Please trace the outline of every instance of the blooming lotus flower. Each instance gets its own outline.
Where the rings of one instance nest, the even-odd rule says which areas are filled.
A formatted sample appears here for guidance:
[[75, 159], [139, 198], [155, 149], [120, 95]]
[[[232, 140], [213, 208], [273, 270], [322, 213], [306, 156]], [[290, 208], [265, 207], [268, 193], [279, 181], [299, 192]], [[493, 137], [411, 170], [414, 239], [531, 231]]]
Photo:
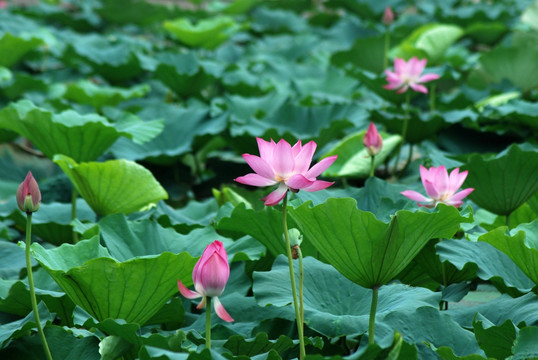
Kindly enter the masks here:
[[[421, 180], [426, 191], [430, 198], [424, 196], [416, 191], [408, 190], [401, 192], [401, 194], [415, 201], [417, 201], [417, 205], [429, 208], [434, 208], [440, 203], [457, 207], [461, 206], [462, 200], [474, 190], [474, 188], [468, 188], [458, 192], [457, 191], [461, 186], [467, 176], [468, 171], [459, 172], [459, 168], [454, 169], [449, 176], [447, 170], [444, 166], [439, 166], [438, 168], [432, 167], [428, 170], [421, 164], [420, 169]], [[423, 201], [425, 204], [418, 203]]]
[[[178, 280], [178, 288], [181, 294], [188, 299], [203, 298], [196, 308], [200, 309], [206, 307], [206, 296], [212, 297], [215, 307], [215, 311], [218, 316], [225, 321], [230, 322], [234, 321], [224, 308], [224, 307], [218, 298], [224, 290], [229, 277], [230, 272], [227, 254], [222, 242], [216, 240], [207, 246], [202, 255], [193, 269], [193, 279], [195, 291], [190, 290], [184, 286], [180, 280]], [[211, 309], [206, 310], [211, 312]]]
[[41, 202], [41, 194], [38, 185], [31, 172], [29, 171], [24, 181], [19, 186], [16, 194], [16, 198], [18, 206], [23, 212], [30, 213], [34, 212], [38, 210]]
[[284, 198], [288, 190], [295, 192], [302, 190], [311, 192], [324, 189], [335, 183], [315, 179], [336, 160], [337, 156], [332, 156], [325, 158], [309, 169], [317, 145], [313, 140], [302, 146], [300, 139], [293, 147], [282, 138], [277, 144], [272, 140], [269, 142], [257, 137], [260, 156], [248, 154], [243, 154], [244, 159], [255, 172], [237, 178], [234, 180], [240, 183], [253, 186], [269, 186], [279, 184], [278, 188], [262, 199], [267, 206], [276, 205]]
[[367, 149], [370, 156], [374, 156], [378, 154], [381, 150], [383, 142], [382, 138], [379, 134], [373, 122], [371, 122], [363, 138], [363, 144]]
[[428, 93], [427, 88], [420, 84], [438, 79], [440, 76], [432, 73], [421, 75], [427, 63], [427, 59], [418, 60], [418, 58], [414, 57], [407, 62], [403, 59], [395, 58], [394, 63], [395, 71], [385, 70], [386, 78], [389, 84], [383, 86], [385, 89], [394, 90], [398, 89], [396, 93], [404, 93], [409, 87], [415, 91], [424, 93]]
[[383, 25], [384, 23], [387, 27], [388, 26], [394, 21], [394, 14], [390, 6], [386, 6], [382, 18]]

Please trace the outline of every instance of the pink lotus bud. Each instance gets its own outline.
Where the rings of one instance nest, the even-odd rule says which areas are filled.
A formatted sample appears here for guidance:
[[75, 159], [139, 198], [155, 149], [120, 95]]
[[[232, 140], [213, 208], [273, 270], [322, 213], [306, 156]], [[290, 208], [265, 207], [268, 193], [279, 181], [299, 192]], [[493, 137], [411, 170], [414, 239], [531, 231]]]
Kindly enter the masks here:
[[394, 14], [390, 6], [386, 6], [385, 10], [382, 17], [382, 22], [387, 26], [389, 26], [394, 20]]
[[17, 203], [19, 207], [23, 212], [30, 213], [34, 212], [38, 210], [41, 202], [41, 194], [38, 185], [31, 172], [29, 171], [24, 181], [20, 185], [17, 191], [16, 195]]
[[181, 294], [186, 298], [193, 299], [203, 297], [197, 308], [203, 308], [206, 304], [206, 296], [212, 297], [216, 314], [222, 319], [228, 322], [234, 321], [226, 311], [224, 307], [218, 298], [224, 290], [229, 277], [230, 272], [227, 254], [222, 242], [216, 240], [207, 246], [193, 270], [193, 280], [196, 292], [185, 287], [179, 279], [178, 282], [178, 288]]
[[375, 156], [381, 151], [383, 143], [382, 137], [379, 134], [373, 122], [371, 122], [363, 138], [363, 143], [367, 150], [370, 156]]
[[223, 245], [219, 240], [215, 240], [212, 244], [208, 245], [204, 251], [201, 257], [195, 266], [193, 272], [193, 279], [196, 291], [204, 295], [213, 297], [221, 295], [225, 287], [229, 277], [230, 272], [226, 250]]

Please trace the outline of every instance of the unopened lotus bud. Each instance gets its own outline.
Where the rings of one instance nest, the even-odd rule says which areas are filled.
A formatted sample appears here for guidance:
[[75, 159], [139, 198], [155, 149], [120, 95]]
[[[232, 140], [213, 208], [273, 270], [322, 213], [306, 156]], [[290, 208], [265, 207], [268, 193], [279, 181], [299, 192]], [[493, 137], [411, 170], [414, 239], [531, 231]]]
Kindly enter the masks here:
[[371, 122], [363, 138], [363, 144], [367, 150], [370, 156], [374, 156], [378, 154], [382, 149], [383, 141], [374, 124]]
[[388, 26], [394, 21], [394, 14], [392, 10], [389, 6], [387, 6], [383, 14], [382, 19], [383, 25], [384, 23], [387, 27]]
[[30, 213], [34, 212], [38, 210], [41, 202], [41, 194], [38, 185], [31, 172], [28, 173], [25, 179], [20, 185], [17, 191], [16, 196], [18, 206], [23, 212]]

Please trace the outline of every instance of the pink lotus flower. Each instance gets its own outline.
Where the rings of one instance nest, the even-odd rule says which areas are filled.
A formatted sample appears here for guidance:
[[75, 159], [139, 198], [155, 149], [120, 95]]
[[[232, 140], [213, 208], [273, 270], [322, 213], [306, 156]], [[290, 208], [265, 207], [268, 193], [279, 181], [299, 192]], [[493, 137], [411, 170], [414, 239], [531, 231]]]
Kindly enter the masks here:
[[[401, 194], [417, 202], [418, 205], [429, 208], [434, 208], [440, 203], [460, 207], [464, 198], [472, 192], [475, 188], [468, 188], [458, 192], [457, 191], [461, 186], [467, 176], [468, 171], [459, 172], [459, 168], [454, 169], [449, 176], [447, 170], [444, 166], [439, 166], [438, 168], [432, 167], [428, 170], [421, 164], [420, 169], [421, 180], [426, 191], [430, 198], [424, 196], [416, 191], [408, 190], [401, 192]], [[419, 202], [425, 202], [425, 204], [418, 203]]]
[[420, 84], [438, 79], [440, 76], [432, 73], [421, 75], [427, 63], [427, 59], [418, 60], [415, 56], [407, 62], [403, 59], [395, 58], [394, 63], [395, 71], [385, 70], [386, 78], [389, 84], [383, 86], [383, 88], [390, 90], [394, 90], [398, 89], [397, 93], [404, 93], [409, 87], [415, 91], [424, 93], [428, 93], [427, 88]]
[[262, 199], [267, 206], [277, 205], [285, 196], [288, 190], [295, 192], [302, 190], [311, 192], [324, 189], [335, 183], [315, 179], [336, 160], [337, 156], [331, 156], [323, 159], [318, 163], [309, 169], [317, 145], [313, 140], [302, 146], [300, 139], [293, 147], [282, 138], [277, 144], [272, 140], [268, 142], [260, 138], [257, 138], [260, 156], [248, 154], [243, 154], [244, 159], [255, 172], [237, 178], [234, 180], [240, 183], [253, 186], [268, 186], [279, 184], [278, 188]]
[[386, 6], [382, 18], [383, 25], [384, 23], [387, 27], [388, 26], [394, 21], [394, 14], [390, 6]]
[[24, 181], [19, 186], [16, 194], [16, 198], [18, 206], [23, 212], [29, 213], [36, 212], [39, 208], [41, 201], [41, 194], [38, 185], [31, 172], [29, 171]]
[[371, 157], [377, 155], [381, 151], [383, 143], [383, 139], [379, 134], [373, 122], [371, 122], [363, 138], [363, 144], [367, 149], [367, 150]]
[[[202, 255], [193, 269], [193, 279], [195, 291], [190, 290], [184, 286], [180, 280], [178, 280], [178, 288], [181, 294], [188, 299], [203, 298], [196, 308], [200, 309], [206, 307], [206, 297], [209, 296], [213, 298], [216, 314], [223, 320], [229, 322], [234, 321], [224, 308], [224, 307], [218, 298], [224, 290], [229, 277], [230, 272], [227, 254], [222, 242], [216, 240], [207, 246]], [[211, 312], [211, 309], [206, 310]]]

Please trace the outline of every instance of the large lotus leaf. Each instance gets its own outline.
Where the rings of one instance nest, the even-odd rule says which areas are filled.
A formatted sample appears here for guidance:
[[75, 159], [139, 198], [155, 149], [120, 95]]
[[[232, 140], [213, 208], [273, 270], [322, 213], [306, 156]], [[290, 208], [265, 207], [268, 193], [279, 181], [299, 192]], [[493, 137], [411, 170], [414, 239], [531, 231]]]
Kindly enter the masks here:
[[56, 114], [44, 109], [37, 107], [28, 100], [22, 100], [8, 106], [0, 111], [0, 127], [14, 131], [28, 139], [48, 157], [52, 159], [55, 154], [64, 154], [73, 158], [77, 161], [90, 161], [96, 159], [106, 151], [120, 136], [135, 137], [128, 132], [118, 129], [104, 118], [95, 114], [81, 115], [71, 110]]
[[46, 328], [45, 335], [50, 348], [52, 357], [56, 359], [75, 360], [73, 359], [86, 360], [97, 360], [102, 359], [99, 353], [99, 339], [95, 336], [88, 335], [81, 337], [74, 333], [72, 329], [56, 326], [51, 326]]
[[378, 74], [384, 71], [383, 62], [385, 50], [385, 36], [369, 37], [368, 38], [362, 37], [357, 39], [349, 50], [342, 51], [334, 53], [331, 58], [332, 63], [337, 66], [344, 67], [348, 64], [352, 64], [364, 70]]
[[155, 56], [158, 63], [154, 72], [154, 76], [167, 86], [179, 96], [201, 96], [202, 92], [210, 85], [214, 83], [216, 77], [221, 75], [222, 69], [218, 66], [208, 66], [202, 62], [192, 51], [188, 53], [175, 54], [171, 53], [162, 53]]
[[269, 340], [268, 335], [262, 332], [257, 334], [255, 338], [251, 339], [245, 339], [244, 337], [237, 335], [231, 337], [224, 343], [223, 347], [231, 351], [233, 355], [237, 356], [242, 355], [251, 357], [260, 354], [266, 353], [273, 349], [279, 353], [281, 353], [293, 347], [293, 342], [289, 337], [282, 335], [276, 340]]
[[362, 18], [367, 18], [375, 20], [380, 20], [384, 10], [386, 6], [393, 6], [402, 2], [395, 0], [385, 0], [372, 2], [372, 1], [344, 0], [331, 0], [327, 2], [326, 6], [331, 7], [342, 7], [354, 13]]
[[413, 56], [420, 58], [427, 58], [430, 64], [439, 62], [443, 57], [447, 49], [459, 39], [465, 33], [459, 26], [446, 24], [426, 24], [414, 31], [409, 37], [404, 40], [396, 50], [396, 57], [409, 58]]
[[19, 61], [30, 51], [43, 44], [43, 40], [36, 37], [20, 36], [15, 36], [8, 32], [4, 32], [0, 37], [0, 52], [2, 55], [0, 58], [0, 66], [10, 67]]
[[152, 24], [180, 14], [181, 12], [177, 7], [165, 6], [162, 4], [156, 4], [140, 0], [103, 0], [99, 2], [101, 5], [97, 10], [99, 15], [108, 22], [123, 25], [131, 24], [135, 23], [144, 26]]
[[119, 158], [124, 158], [130, 160], [138, 160], [148, 158], [174, 158], [193, 150], [192, 146], [196, 136], [211, 134], [214, 135], [221, 133], [226, 127], [226, 119], [223, 117], [210, 118], [209, 113], [209, 109], [201, 106], [192, 106], [187, 108], [166, 104], [161, 102], [147, 106], [137, 115], [144, 119], [164, 119], [163, 131], [153, 139], [143, 144], [137, 144], [127, 139], [120, 139], [111, 147], [111, 151]]
[[[324, 173], [325, 176], [334, 177], [368, 177], [370, 172], [371, 157], [369, 155], [367, 150], [364, 146], [362, 141], [366, 131], [362, 131], [350, 135], [340, 141], [323, 156], [338, 155], [337, 159]], [[379, 154], [375, 155], [374, 166], [376, 168], [382, 164], [401, 141], [401, 136], [397, 135], [390, 135], [386, 133], [379, 133], [383, 138], [383, 146]]]
[[538, 57], [538, 47], [521, 44], [508, 47], [499, 47], [484, 54], [480, 57], [481, 71], [487, 82], [500, 82], [504, 79], [507, 79], [517, 87], [525, 92], [538, 87], [538, 66], [537, 62], [532, 60]]
[[489, 244], [481, 242], [475, 242], [464, 240], [444, 240], [436, 245], [436, 249], [439, 256], [442, 261], [447, 261], [452, 264], [457, 268], [461, 270], [470, 264], [476, 264], [476, 274], [480, 279], [492, 281], [494, 284], [504, 286], [516, 291], [516, 293], [525, 293], [530, 291], [534, 286], [533, 282], [523, 273], [509, 257]]
[[123, 214], [114, 214], [103, 218], [99, 221], [99, 225], [103, 239], [112, 256], [121, 261], [137, 256], [156, 255], [168, 250], [174, 253], [188, 252], [193, 257], [201, 256], [205, 248], [216, 239], [222, 241], [227, 251], [230, 263], [236, 258], [246, 260], [258, 259], [264, 252], [264, 248], [254, 240], [241, 239], [236, 241], [220, 236], [211, 226], [200, 229], [196, 229], [185, 235], [179, 234], [171, 228], [164, 228], [154, 221], [148, 220], [128, 221]]
[[464, 183], [464, 187], [471, 187], [475, 189], [469, 196], [475, 203], [489, 211], [499, 215], [508, 215], [529, 199], [538, 189], [538, 152], [534, 150], [525, 150], [521, 147], [514, 144], [506, 151], [493, 158], [487, 158], [477, 154], [470, 157], [466, 165], [461, 168], [470, 171]]
[[231, 36], [240, 29], [240, 25], [235, 22], [233, 18], [221, 15], [206, 19], [201, 20], [194, 24], [188, 18], [181, 18], [171, 21], [165, 21], [164, 26], [172, 35], [182, 42], [192, 47], [203, 47], [208, 49], [212, 49], [217, 47], [224, 42]]
[[359, 210], [354, 199], [344, 198], [342, 199], [328, 199], [325, 203], [311, 208], [308, 202], [295, 209], [290, 209], [290, 214], [308, 241], [340, 272], [354, 282], [364, 287], [371, 288], [386, 284], [407, 266], [429, 240], [433, 238], [451, 238], [459, 228], [459, 223], [469, 221], [460, 214], [456, 208], [441, 205], [436, 212], [412, 212], [404, 210], [398, 211], [388, 224], [376, 219], [372, 213]]
[[474, 22], [465, 28], [465, 33], [466, 35], [481, 43], [487, 44], [489, 45], [493, 44], [501, 38], [508, 30], [507, 26], [500, 22]]
[[158, 204], [155, 215], [161, 225], [165, 227], [174, 227], [179, 233], [186, 233], [195, 228], [204, 227], [210, 225], [216, 216], [219, 206], [214, 199], [209, 199], [199, 202], [191, 200], [184, 208], [175, 209], [163, 202]]
[[504, 253], [533, 281], [535, 285], [538, 285], [538, 219], [531, 223], [519, 225], [508, 233], [506, 231], [506, 227], [500, 227], [485, 234], [479, 237], [479, 241], [485, 241]]
[[65, 244], [55, 249], [47, 250], [35, 242], [32, 246], [33, 255], [74, 302], [100, 321], [107, 319], [123, 319], [127, 322], [143, 324], [155, 314], [177, 291], [177, 279], [181, 279], [187, 287], [192, 284], [191, 272], [196, 260], [186, 253], [176, 254], [165, 252], [158, 256], [151, 256], [135, 258], [124, 262], [118, 262], [109, 256], [105, 249], [100, 246], [98, 236], [88, 240], [81, 241], [75, 245]]
[[348, 76], [342, 71], [331, 68], [330, 67], [323, 76], [318, 75], [310, 78], [293, 79], [293, 85], [299, 96], [315, 103], [348, 103], [353, 100], [353, 96], [359, 86], [359, 82], [354, 78]]
[[479, 345], [483, 349], [487, 356], [497, 359], [507, 359], [512, 353], [511, 349], [517, 334], [517, 328], [511, 320], [506, 320], [502, 325], [498, 326], [494, 325], [486, 319], [479, 318], [477, 313], [477, 318], [473, 319], [473, 329]]
[[[18, 279], [20, 270], [26, 267], [26, 262], [24, 252], [15, 244], [11, 242], [0, 240], [0, 277], [3, 279]], [[35, 265], [35, 261], [32, 261], [33, 265]]]
[[468, 328], [472, 328], [472, 322], [477, 312], [484, 316], [488, 320], [492, 323], [498, 326], [502, 325], [508, 318], [515, 324], [519, 325], [523, 322], [527, 325], [538, 325], [538, 296], [532, 292], [517, 298], [514, 298], [505, 294], [490, 301], [478, 305], [457, 307], [450, 308], [447, 312], [451, 317], [463, 327]]
[[252, 22], [251, 24], [252, 30], [262, 34], [273, 33], [299, 33], [308, 31], [307, 23], [306, 19], [299, 14], [290, 11], [279, 9], [270, 9], [266, 7], [259, 7], [254, 10], [252, 14]]
[[[372, 291], [356, 285], [340, 274], [334, 267], [323, 263], [311, 257], [304, 257], [304, 291], [305, 325], [326, 336], [335, 337], [367, 332]], [[437, 307], [440, 299], [440, 294], [423, 288], [415, 288], [399, 284], [392, 284], [379, 288], [379, 300], [376, 318], [377, 322], [382, 321], [385, 316], [392, 312], [399, 312], [414, 311], [417, 307], [426, 306]], [[269, 272], [255, 272], [253, 276], [253, 290], [256, 301], [262, 306], [272, 305], [281, 307], [292, 303], [291, 285], [289, 277], [289, 270], [287, 259], [282, 255], [277, 258]], [[295, 274], [298, 282], [298, 265], [295, 261]], [[288, 311], [292, 311], [291, 306]]]
[[[26, 333], [36, 327], [35, 317], [33, 312], [28, 314], [25, 318], [11, 322], [7, 323], [3, 323], [0, 329], [0, 349], [1, 349], [8, 345], [11, 340], [19, 338], [28, 334]], [[53, 316], [42, 302], [38, 304], [38, 311], [42, 327], [44, 327], [48, 322], [53, 320]]]
[[88, 104], [97, 109], [101, 109], [105, 106], [114, 106], [123, 101], [134, 98], [139, 98], [144, 96], [149, 92], [150, 88], [148, 85], [141, 84], [128, 88], [123, 88], [108, 86], [98, 86], [93, 82], [86, 80], [81, 80], [77, 82], [67, 84], [65, 92], [62, 96], [63, 98], [77, 102], [81, 104]]
[[521, 20], [522, 22], [527, 24], [534, 28], [536, 30], [538, 30], [538, 2], [534, 0], [533, 4], [526, 9], [521, 16]]
[[512, 349], [514, 356], [510, 359], [515, 360], [536, 359], [538, 356], [538, 341], [536, 341], [538, 338], [538, 326], [529, 326], [521, 329]]
[[52, 161], [58, 164], [70, 179], [77, 191], [97, 214], [101, 216], [117, 213], [130, 213], [135, 212], [168, 198], [168, 194], [154, 177], [151, 172], [139, 164], [126, 160], [110, 160], [103, 163], [89, 162], [77, 164], [73, 159], [63, 155], [56, 155]]

